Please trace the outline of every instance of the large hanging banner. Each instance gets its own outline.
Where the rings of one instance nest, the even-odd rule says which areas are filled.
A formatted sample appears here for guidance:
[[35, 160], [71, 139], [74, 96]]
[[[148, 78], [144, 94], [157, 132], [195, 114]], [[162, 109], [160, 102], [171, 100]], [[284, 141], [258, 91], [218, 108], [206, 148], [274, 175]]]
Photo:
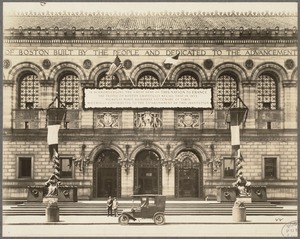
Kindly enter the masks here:
[[84, 97], [83, 106], [85, 109], [96, 108], [192, 108], [211, 109], [213, 108], [212, 97], [212, 88], [174, 89], [156, 89], [158, 88], [150, 89], [109, 89], [87, 88], [83, 88]]

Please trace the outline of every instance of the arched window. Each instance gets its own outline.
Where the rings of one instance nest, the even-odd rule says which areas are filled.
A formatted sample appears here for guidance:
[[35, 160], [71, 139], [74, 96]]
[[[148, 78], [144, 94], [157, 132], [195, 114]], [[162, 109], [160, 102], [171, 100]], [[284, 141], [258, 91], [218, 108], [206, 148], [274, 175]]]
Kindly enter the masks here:
[[79, 79], [76, 75], [72, 73], [68, 73], [61, 78], [59, 82], [59, 96], [61, 101], [66, 105], [67, 109], [79, 109], [79, 86], [80, 84]]
[[144, 87], [155, 88], [160, 86], [158, 76], [151, 72], [147, 72], [138, 77], [137, 86], [140, 87]]
[[181, 88], [189, 88], [193, 87], [195, 88], [199, 87], [199, 82], [198, 77], [194, 74], [190, 72], [183, 72], [185, 73], [181, 74], [177, 80], [176, 85], [176, 87]]
[[97, 80], [97, 84], [98, 88], [111, 88], [119, 85], [119, 80], [117, 76], [116, 75], [110, 76], [108, 76], [104, 73], [103, 73], [99, 75]]
[[224, 75], [220, 75], [217, 80], [217, 108], [220, 109], [229, 108], [232, 103], [236, 100], [237, 94], [237, 84], [236, 80], [232, 76], [227, 74], [222, 74]]
[[276, 110], [278, 105], [277, 100], [277, 84], [275, 78], [268, 74], [262, 74], [258, 77], [257, 86], [257, 106], [259, 110], [263, 109]]
[[19, 108], [22, 109], [29, 109], [38, 108], [39, 104], [39, 88], [40, 86], [38, 78], [36, 74], [32, 73], [27, 73], [21, 77], [19, 84], [20, 88], [19, 89]]

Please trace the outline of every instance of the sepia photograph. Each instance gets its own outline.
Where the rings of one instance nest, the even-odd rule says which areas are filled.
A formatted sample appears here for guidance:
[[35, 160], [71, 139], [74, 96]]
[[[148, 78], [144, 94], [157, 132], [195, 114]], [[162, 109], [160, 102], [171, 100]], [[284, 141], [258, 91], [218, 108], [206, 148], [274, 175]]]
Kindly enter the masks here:
[[149, 238], [266, 237], [289, 238], [298, 237], [298, 39], [298, 2], [93, 2], [86, 1], [60, 2], [37, 1], [19, 2], [3, 1], [2, 58], [3, 125], [2, 134], [2, 237], [38, 237], [77, 238], [86, 237], [109, 238]]

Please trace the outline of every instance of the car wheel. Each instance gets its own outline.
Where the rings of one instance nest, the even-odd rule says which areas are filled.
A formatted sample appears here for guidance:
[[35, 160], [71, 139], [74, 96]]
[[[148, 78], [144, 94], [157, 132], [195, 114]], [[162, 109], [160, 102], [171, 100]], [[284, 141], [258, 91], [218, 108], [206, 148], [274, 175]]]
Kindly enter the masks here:
[[161, 225], [165, 223], [165, 218], [163, 214], [159, 213], [158, 215], [157, 213], [154, 217], [154, 223], [157, 225]]
[[129, 217], [127, 215], [123, 214], [120, 216], [119, 216], [118, 220], [121, 225], [127, 225], [129, 222]]

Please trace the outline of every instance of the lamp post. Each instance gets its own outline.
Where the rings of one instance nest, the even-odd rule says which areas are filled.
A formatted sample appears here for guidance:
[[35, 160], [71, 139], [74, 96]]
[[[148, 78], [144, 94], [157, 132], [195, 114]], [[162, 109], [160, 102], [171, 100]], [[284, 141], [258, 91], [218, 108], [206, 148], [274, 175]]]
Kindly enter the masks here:
[[77, 160], [75, 157], [73, 158], [74, 162], [74, 165], [77, 167], [79, 167], [79, 170], [83, 172], [84, 175], [85, 169], [88, 165], [89, 165], [90, 161], [89, 157], [85, 155], [86, 144], [82, 144], [81, 149], [80, 156]]
[[120, 159], [119, 164], [122, 166], [120, 167], [124, 167], [124, 169], [127, 175], [129, 172], [129, 168], [134, 165], [134, 161], [133, 159], [129, 159], [129, 149], [130, 145], [126, 144], [125, 146], [126, 148], [126, 154], [124, 159]]
[[162, 167], [163, 165], [166, 169], [168, 173], [169, 174], [172, 168], [176, 163], [176, 159], [172, 159], [170, 155], [170, 148], [171, 148], [170, 144], [167, 144], [167, 157], [166, 159], [162, 159]]
[[207, 166], [211, 168], [211, 173], [215, 172], [221, 167], [222, 163], [220, 159], [218, 158], [216, 158], [215, 149], [216, 146], [212, 143], [211, 143], [209, 147], [210, 147], [211, 153], [211, 155], [209, 161], [207, 162]]

